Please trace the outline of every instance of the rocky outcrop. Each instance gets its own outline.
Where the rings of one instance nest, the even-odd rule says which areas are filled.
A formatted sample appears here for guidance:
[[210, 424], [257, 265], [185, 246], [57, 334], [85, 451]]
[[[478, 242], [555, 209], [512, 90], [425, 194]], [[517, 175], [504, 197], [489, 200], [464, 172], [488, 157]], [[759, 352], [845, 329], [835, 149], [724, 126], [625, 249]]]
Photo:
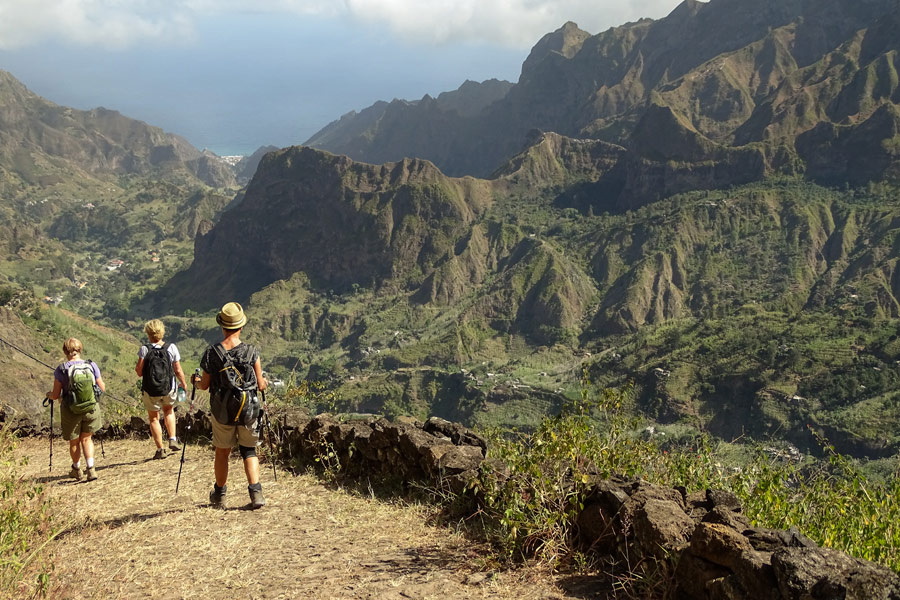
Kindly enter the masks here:
[[[639, 480], [612, 479], [595, 482], [586, 495], [584, 506], [576, 518], [578, 541], [586, 550], [602, 555], [624, 568], [651, 560], [663, 561], [673, 567], [675, 592], [684, 600], [797, 600], [819, 598], [840, 598], [844, 600], [900, 600], [900, 577], [888, 569], [815, 544], [796, 530], [785, 531], [754, 527], [743, 513], [737, 496], [722, 490], [695, 492], [658, 486]], [[325, 414], [309, 419], [297, 415], [281, 420], [282, 453], [295, 462], [340, 469], [344, 476], [376, 476], [396, 482], [422, 480], [433, 486], [461, 493], [480, 475], [487, 451], [485, 441], [464, 427], [434, 417], [425, 422], [392, 422], [374, 418], [343, 422]], [[489, 470], [502, 480], [504, 466], [491, 462]]]

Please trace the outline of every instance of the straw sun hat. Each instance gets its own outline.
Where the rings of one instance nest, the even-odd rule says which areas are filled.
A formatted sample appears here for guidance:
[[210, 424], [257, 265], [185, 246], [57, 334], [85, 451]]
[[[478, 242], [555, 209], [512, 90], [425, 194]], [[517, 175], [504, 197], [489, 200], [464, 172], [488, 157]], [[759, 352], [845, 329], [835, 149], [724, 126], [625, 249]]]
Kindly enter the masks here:
[[247, 318], [241, 305], [235, 302], [229, 302], [223, 306], [216, 318], [217, 323], [222, 327], [226, 329], [238, 329], [243, 327], [247, 323]]

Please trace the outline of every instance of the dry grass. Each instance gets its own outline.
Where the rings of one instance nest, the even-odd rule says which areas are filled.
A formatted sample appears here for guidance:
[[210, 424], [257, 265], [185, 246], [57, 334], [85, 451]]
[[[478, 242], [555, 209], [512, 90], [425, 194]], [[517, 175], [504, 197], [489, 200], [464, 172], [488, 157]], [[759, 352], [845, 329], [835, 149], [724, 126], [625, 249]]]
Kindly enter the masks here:
[[106, 458], [97, 458], [98, 481], [78, 484], [65, 477], [69, 465], [63, 448], [54, 448], [54, 473], [47, 475], [47, 441], [27, 440], [16, 451], [30, 456], [29, 474], [47, 483], [58, 516], [70, 524], [52, 545], [54, 568], [50, 597], [78, 599], [111, 598], [219, 598], [404, 599], [457, 598], [534, 599], [595, 597], [582, 592], [570, 597], [545, 576], [527, 569], [492, 572], [476, 546], [448, 529], [427, 526], [427, 509], [397, 505], [326, 488], [313, 477], [281, 473], [274, 483], [270, 466], [261, 477], [268, 506], [258, 511], [245, 510], [249, 500], [242, 468], [237, 457], [232, 458], [226, 511], [206, 506], [212, 482], [213, 453], [211, 447], [188, 445], [178, 496], [174, 494], [180, 461], [178, 454], [161, 461], [148, 460], [154, 451], [150, 441], [116, 440], [106, 443]]

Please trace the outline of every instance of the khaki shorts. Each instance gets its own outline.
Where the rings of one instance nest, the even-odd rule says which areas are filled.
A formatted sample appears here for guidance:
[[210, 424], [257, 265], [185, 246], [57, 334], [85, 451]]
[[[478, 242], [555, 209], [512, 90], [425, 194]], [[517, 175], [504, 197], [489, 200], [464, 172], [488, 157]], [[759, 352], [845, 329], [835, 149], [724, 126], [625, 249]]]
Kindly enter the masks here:
[[94, 433], [102, 427], [101, 411], [99, 405], [92, 411], [84, 414], [77, 415], [73, 413], [63, 401], [60, 401], [60, 422], [63, 438], [68, 441], [76, 440], [84, 433]]
[[170, 394], [161, 396], [151, 396], [146, 392], [142, 392], [142, 399], [145, 407], [148, 412], [159, 412], [163, 406], [173, 406], [176, 400], [176, 392], [174, 389]]
[[251, 427], [223, 425], [219, 423], [212, 415], [210, 419], [212, 426], [213, 440], [213, 445], [218, 448], [233, 448], [236, 444], [247, 447], [255, 448], [259, 442], [259, 437], [257, 433], [257, 426], [258, 421], [254, 421]]

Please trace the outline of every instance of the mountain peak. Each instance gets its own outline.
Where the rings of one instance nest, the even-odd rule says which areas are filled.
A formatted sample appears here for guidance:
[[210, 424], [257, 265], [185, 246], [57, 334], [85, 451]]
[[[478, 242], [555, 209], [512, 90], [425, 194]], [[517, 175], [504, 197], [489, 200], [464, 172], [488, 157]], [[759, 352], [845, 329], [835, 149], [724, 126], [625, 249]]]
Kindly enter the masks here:
[[570, 59], [579, 52], [585, 40], [591, 37], [590, 33], [580, 29], [576, 23], [569, 21], [558, 29], [544, 36], [537, 42], [524, 62], [522, 68], [523, 77], [549, 55], [557, 55]]

